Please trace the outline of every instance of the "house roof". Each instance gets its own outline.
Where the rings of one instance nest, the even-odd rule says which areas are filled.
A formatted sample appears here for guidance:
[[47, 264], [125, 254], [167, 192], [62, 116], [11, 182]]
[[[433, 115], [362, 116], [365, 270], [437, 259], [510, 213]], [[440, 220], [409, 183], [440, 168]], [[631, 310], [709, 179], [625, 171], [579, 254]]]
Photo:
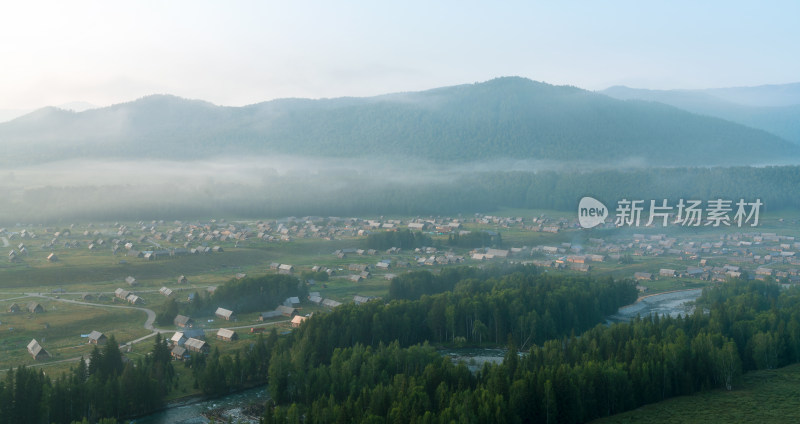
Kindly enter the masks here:
[[206, 342], [205, 341], [194, 338], [190, 338], [185, 342], [184, 346], [188, 348], [193, 348], [199, 350], [203, 348], [206, 344]]
[[184, 336], [188, 338], [202, 339], [206, 336], [205, 335], [204, 331], [201, 329], [192, 329], [188, 330], [184, 330], [183, 332]]
[[306, 320], [308, 318], [303, 316], [298, 315], [294, 317], [291, 322], [293, 324], [299, 324]]
[[218, 307], [215, 313], [215, 315], [223, 316], [224, 317], [229, 318], [233, 315], [233, 311], [225, 309], [225, 308]]
[[296, 308], [290, 307], [284, 305], [280, 305], [274, 310], [282, 314], [287, 315], [292, 315], [296, 313]]
[[27, 346], [28, 351], [34, 356], [38, 356], [41, 352], [47, 353], [38, 342], [34, 339], [32, 339], [30, 343]]
[[173, 334], [169, 341], [178, 342], [183, 338], [185, 337], [183, 332], [177, 332]]
[[261, 313], [262, 320], [263, 319], [265, 319], [277, 317], [282, 315], [282, 313], [280, 311], [276, 310], [274, 311], [265, 312]]
[[181, 346], [175, 346], [171, 351], [171, 352], [173, 355], [174, 356], [178, 356], [183, 357], [186, 353], [187, 352], [185, 348]]
[[232, 330], [228, 329], [220, 328], [217, 333], [217, 337], [229, 338], [229, 339], [234, 337], [236, 333]]
[[105, 336], [104, 334], [98, 331], [92, 331], [88, 336], [90, 340], [99, 340]]
[[133, 292], [129, 291], [119, 288], [115, 290], [115, 294], [117, 297], [126, 298]]
[[341, 302], [336, 301], [331, 299], [324, 299], [322, 302], [323, 305], [331, 308], [335, 308], [341, 305]]
[[189, 323], [192, 319], [190, 317], [182, 315], [178, 315], [174, 318], [174, 322], [176, 325], [181, 324], [185, 325]]

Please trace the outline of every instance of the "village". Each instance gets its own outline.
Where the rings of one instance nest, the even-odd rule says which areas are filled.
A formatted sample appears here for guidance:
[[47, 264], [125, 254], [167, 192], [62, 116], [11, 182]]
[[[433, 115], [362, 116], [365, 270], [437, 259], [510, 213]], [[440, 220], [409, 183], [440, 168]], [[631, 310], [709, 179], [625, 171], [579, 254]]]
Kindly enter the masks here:
[[[64, 227], [26, 225], [0, 229], [0, 239], [8, 250], [8, 260], [0, 265], [0, 307], [0, 333], [4, 333], [0, 347], [8, 359], [1, 364], [56, 362], [88, 355], [91, 346], [105, 343], [111, 333], [127, 350], [125, 355], [137, 355], [134, 344], [158, 332], [164, 333], [175, 360], [185, 360], [193, 354], [205, 354], [215, 346], [227, 351], [238, 348], [273, 326], [285, 333], [312, 314], [328, 312], [346, 303], [360, 304], [385, 297], [390, 279], [411, 270], [437, 271], [447, 266], [513, 263], [534, 265], [546, 272], [565, 272], [628, 279], [642, 292], [657, 292], [722, 284], [730, 278], [772, 279], [785, 284], [800, 284], [800, 244], [795, 237], [796, 220], [775, 217], [764, 220], [764, 228], [730, 229], [643, 228], [620, 229], [609, 226], [591, 230], [580, 229], [576, 220], [566, 215], [540, 213], [532, 217], [485, 215], [419, 218], [363, 218], [310, 217], [252, 221], [211, 220], [204, 222], [159, 221], [104, 224], [74, 224]], [[199, 291], [210, 293], [226, 281], [271, 273], [295, 276], [308, 287], [308, 298], [290, 297], [277, 307], [243, 315], [219, 306], [213, 317], [176, 316], [171, 328], [142, 325], [141, 312], [160, 308], [167, 299], [190, 303]], [[426, 235], [432, 244], [409, 248], [391, 246], [385, 249], [369, 248], [365, 242], [370, 234], [407, 231]], [[479, 232], [502, 243], [490, 246], [463, 246], [453, 241]], [[96, 328], [75, 327], [84, 322], [88, 310], [115, 319], [99, 320]], [[19, 352], [27, 352], [27, 362]], [[118, 319], [123, 310], [127, 318]]]

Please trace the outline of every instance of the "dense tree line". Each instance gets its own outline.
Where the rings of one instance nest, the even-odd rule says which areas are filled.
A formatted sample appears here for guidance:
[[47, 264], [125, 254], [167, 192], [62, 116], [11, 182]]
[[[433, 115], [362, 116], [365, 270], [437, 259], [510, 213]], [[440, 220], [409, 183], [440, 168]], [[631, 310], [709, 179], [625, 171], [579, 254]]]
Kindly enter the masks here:
[[525, 346], [588, 329], [622, 306], [633, 302], [637, 298], [634, 286], [630, 281], [596, 280], [587, 277], [555, 276], [539, 273], [537, 267], [525, 266], [510, 269], [508, 274], [492, 277], [464, 279], [457, 283], [454, 290], [421, 298], [415, 301], [395, 301], [385, 305], [380, 302], [372, 302], [362, 305], [344, 305], [332, 313], [319, 318], [313, 317], [295, 334], [319, 360], [328, 360], [334, 348], [350, 346], [356, 343], [374, 346], [398, 340], [403, 347], [427, 341], [438, 343], [452, 343], [459, 340], [473, 344], [489, 343], [504, 345], [510, 336], [517, 345]]
[[317, 281], [328, 281], [330, 277], [325, 271], [319, 271], [313, 272], [315, 271], [305, 270], [307, 271], [302, 271], [300, 276], [303, 281], [308, 281], [312, 280]]
[[[733, 390], [741, 373], [751, 370], [773, 368], [800, 361], [800, 288], [782, 289], [770, 282], [736, 280], [705, 290], [697, 302], [698, 313], [685, 317], [639, 317], [628, 323], [602, 325], [605, 316], [636, 298], [632, 282], [543, 274], [533, 267], [510, 267], [504, 270], [451, 270], [452, 289], [411, 300], [345, 305], [332, 312], [313, 316], [291, 334], [280, 338], [275, 331], [232, 354], [195, 355], [184, 365], [191, 369], [197, 386], [204, 394], [219, 395], [268, 381], [271, 399], [264, 422], [584, 422], [671, 397], [719, 387]], [[158, 408], [175, 378], [166, 345], [157, 337], [152, 353], [135, 365], [124, 363], [113, 337], [105, 347], [93, 350], [88, 367], [82, 360], [70, 373], [52, 382], [45, 374], [22, 367], [8, 373], [0, 385], [0, 422], [67, 422], [75, 420], [133, 416]], [[509, 347], [502, 364], [485, 364], [477, 374], [439, 354], [430, 343]]]
[[[417, 345], [404, 348], [397, 342], [373, 346], [360, 343], [335, 349], [330, 358], [312, 366], [304, 332], [269, 377], [281, 380], [281, 390], [274, 399], [277, 404], [265, 417], [267, 422], [299, 422], [301, 416], [310, 422], [583, 422], [670, 397], [718, 387], [733, 389], [741, 372], [780, 366], [800, 360], [800, 290], [793, 289], [780, 293], [778, 287], [769, 283], [734, 281], [727, 285], [707, 290], [697, 303], [709, 313], [697, 313], [685, 318], [647, 317], [609, 326], [599, 325], [577, 336], [562, 336], [535, 346], [520, 356], [512, 337], [504, 363], [495, 366], [487, 365], [473, 377], [463, 366], [442, 358], [428, 345]], [[314, 331], [309, 324], [305, 331]]]
[[230, 355], [221, 355], [216, 347], [208, 356], [200, 355], [194, 355], [185, 363], [186, 367], [190, 368], [197, 387], [206, 395], [215, 396], [222, 395], [267, 381], [271, 357], [278, 344], [278, 336], [274, 327], [266, 339], [260, 333], [255, 341], [248, 346]]
[[466, 280], [484, 280], [498, 278], [518, 272], [528, 276], [533, 276], [541, 273], [541, 269], [535, 266], [504, 263], [495, 263], [480, 267], [472, 267], [466, 266], [445, 268], [435, 274], [427, 270], [413, 271], [401, 274], [391, 280], [389, 286], [389, 300], [397, 300], [402, 299], [415, 300], [424, 295], [430, 295], [454, 290], [459, 282]]
[[433, 242], [431, 237], [421, 232], [413, 232], [407, 229], [402, 229], [394, 231], [381, 231], [371, 232], [367, 237], [365, 242], [367, 249], [384, 250], [394, 247], [408, 250], [426, 246], [432, 246]]
[[391, 280], [389, 284], [389, 292], [388, 299], [393, 300], [400, 299], [415, 300], [424, 295], [429, 295], [453, 290], [458, 282], [465, 278], [476, 278], [480, 273], [499, 272], [503, 271], [494, 271], [500, 267], [491, 267], [492, 271], [479, 269], [474, 267], [458, 267], [454, 268], [444, 268], [437, 275], [427, 270], [417, 271], [413, 271], [401, 274]]
[[179, 307], [178, 303], [175, 298], [170, 298], [158, 311], [156, 317], [156, 323], [162, 326], [168, 326], [173, 324], [175, 318], [179, 312]]
[[[84, 420], [95, 422], [104, 418], [120, 418], [137, 416], [160, 408], [175, 379], [175, 374], [168, 347], [158, 334], [151, 353], [137, 362], [124, 362], [113, 334], [102, 348], [95, 347], [90, 355], [89, 361], [80, 360], [77, 366], [53, 381], [41, 371], [22, 367], [8, 371], [0, 386], [0, 423], [67, 423]], [[112, 419], [105, 422], [117, 422]]]
[[247, 277], [240, 279], [232, 279], [220, 286], [211, 294], [196, 292], [192, 301], [184, 307], [187, 314], [200, 316], [213, 314], [217, 307], [222, 307], [240, 313], [271, 310], [278, 306], [289, 297], [295, 296], [306, 299], [308, 292], [307, 287], [297, 278], [291, 275], [275, 274], [269, 274], [264, 276], [254, 277]]

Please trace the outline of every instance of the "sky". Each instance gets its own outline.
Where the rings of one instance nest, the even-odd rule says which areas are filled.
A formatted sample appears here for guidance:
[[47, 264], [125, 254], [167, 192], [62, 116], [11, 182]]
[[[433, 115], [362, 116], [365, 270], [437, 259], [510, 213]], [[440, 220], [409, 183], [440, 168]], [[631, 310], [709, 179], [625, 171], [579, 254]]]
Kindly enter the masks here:
[[617, 85], [656, 89], [746, 86], [800, 82], [800, 57], [798, 53], [800, 1], [743, 2], [729, 1], [598, 1], [594, 0], [477, 2], [473, 1], [250, 1], [4, 1], [0, 8], [0, 111], [20, 111], [79, 101], [103, 106], [130, 101], [152, 94], [170, 94], [234, 107], [285, 97], [315, 98], [374, 95], [478, 82], [501, 76], [515, 75], [549, 83], [598, 90]]

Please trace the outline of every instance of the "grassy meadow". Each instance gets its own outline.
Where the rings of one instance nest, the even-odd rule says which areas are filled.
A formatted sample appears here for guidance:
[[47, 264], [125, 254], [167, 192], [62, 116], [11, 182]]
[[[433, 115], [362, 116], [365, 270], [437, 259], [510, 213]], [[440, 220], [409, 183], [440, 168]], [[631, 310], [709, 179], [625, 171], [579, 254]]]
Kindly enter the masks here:
[[594, 424], [619, 424], [640, 423], [645, 424], [692, 423], [800, 423], [800, 363], [779, 369], [755, 371], [743, 375], [739, 384], [731, 391], [718, 389], [689, 396], [683, 396], [644, 406], [635, 410], [593, 421]]
[[[167, 299], [157, 292], [163, 285], [174, 290], [173, 298], [185, 303], [189, 293], [221, 285], [242, 273], [253, 276], [277, 272], [269, 268], [271, 263], [293, 264], [296, 276], [316, 265], [335, 270], [332, 278], [307, 286], [310, 292], [319, 291], [323, 297], [347, 303], [356, 295], [385, 297], [389, 291], [385, 273], [397, 274], [416, 269], [437, 270], [443, 267], [416, 266], [417, 258], [427, 254], [404, 250], [399, 254], [379, 253], [373, 256], [350, 255], [340, 259], [332, 253], [340, 249], [366, 248], [364, 236], [320, 237], [293, 237], [291, 241], [267, 241], [256, 238], [208, 242], [207, 246], [219, 246], [225, 251], [206, 254], [181, 256], [152, 261], [126, 256], [124, 249], [112, 254], [111, 244], [114, 239], [139, 240], [134, 243], [139, 250], [182, 248], [185, 240], [167, 241], [153, 236], [154, 231], [145, 230], [150, 224], [128, 223], [123, 225], [131, 229], [123, 235], [116, 233], [121, 224], [75, 224], [65, 233], [64, 227], [27, 226], [6, 228], [2, 243], [4, 249], [18, 251], [17, 260], [0, 260], [0, 374], [13, 365], [42, 366], [49, 375], [57, 375], [73, 366], [75, 357], [88, 356], [91, 348], [81, 336], [95, 330], [114, 336], [121, 345], [150, 334], [143, 326], [146, 316], [141, 310], [110, 307], [131, 305], [112, 296], [116, 288], [132, 290], [146, 302], [137, 306], [158, 312]], [[505, 248], [544, 245], [557, 246], [564, 242], [588, 246], [590, 238], [611, 238], [632, 233], [661, 234], [692, 239], [718, 239], [734, 230], [730, 228], [637, 228], [584, 230], [568, 228], [558, 233], [537, 232], [523, 226], [489, 223], [467, 222], [464, 230], [500, 232]], [[256, 336], [249, 333], [249, 326], [262, 325], [256, 312], [240, 315], [235, 323], [221, 321], [212, 316], [192, 318], [207, 332], [206, 339], [211, 347], [227, 353], [249, 346]], [[657, 274], [660, 268], [684, 269], [697, 264], [697, 260], [672, 257], [634, 256], [632, 263], [622, 264], [615, 261], [592, 263], [591, 275], [601, 277], [630, 278], [637, 270]], [[373, 271], [371, 277], [357, 284], [346, 278], [355, 272], [347, 269], [353, 263], [373, 265], [381, 259], [410, 263], [412, 268], [394, 268], [387, 271]], [[649, 287], [649, 293], [700, 287], [710, 284], [697, 280], [674, 278], [658, 278], [640, 283]], [[744, 228], [740, 231], [795, 232], [797, 216], [767, 214], [762, 217], [763, 226], [756, 229]], [[560, 212], [504, 209], [486, 215], [530, 218], [546, 215], [553, 219], [574, 219], [574, 214]], [[699, 396], [745, 396], [748, 385], [774, 381], [786, 386], [780, 369], [773, 378], [745, 376], [741, 389], [732, 393], [704, 394]], [[174, 398], [196, 393], [189, 370], [178, 364], [179, 379], [177, 388], [170, 396]], [[465, 264], [482, 266], [486, 263], [469, 260], [469, 249], [447, 247], [447, 235], [431, 234], [434, 244], [466, 258]], [[51, 354], [51, 358], [37, 363], [27, 354], [26, 346], [34, 337]], [[237, 327], [240, 340], [233, 342], [216, 341], [214, 329]], [[134, 360], [150, 351], [153, 339], [149, 338], [123, 352]], [[68, 303], [63, 300], [80, 301], [83, 293], [107, 295], [105, 300], [89, 300], [90, 305]], [[326, 308], [303, 301], [301, 314], [325, 312]], [[32, 315], [25, 310], [29, 302], [40, 302], [47, 312]], [[281, 332], [290, 331], [290, 327], [283, 317], [272, 322]], [[23, 308], [23, 312], [15, 314], [7, 312], [13, 302]], [[124, 281], [127, 276], [135, 277], [139, 285], [131, 287]], [[157, 227], [165, 231], [179, 224], [159, 223]], [[36, 238], [19, 238], [22, 230], [36, 234]], [[712, 258], [710, 264], [721, 266], [726, 258]], [[187, 276], [188, 285], [177, 285], [179, 275]], [[92, 250], [87, 247], [101, 238], [105, 243]], [[176, 328], [168, 326], [163, 337], [170, 337]], [[58, 256], [58, 261], [52, 262], [46, 259], [51, 252]], [[800, 368], [794, 368], [794, 374], [788, 373], [800, 379]]]

